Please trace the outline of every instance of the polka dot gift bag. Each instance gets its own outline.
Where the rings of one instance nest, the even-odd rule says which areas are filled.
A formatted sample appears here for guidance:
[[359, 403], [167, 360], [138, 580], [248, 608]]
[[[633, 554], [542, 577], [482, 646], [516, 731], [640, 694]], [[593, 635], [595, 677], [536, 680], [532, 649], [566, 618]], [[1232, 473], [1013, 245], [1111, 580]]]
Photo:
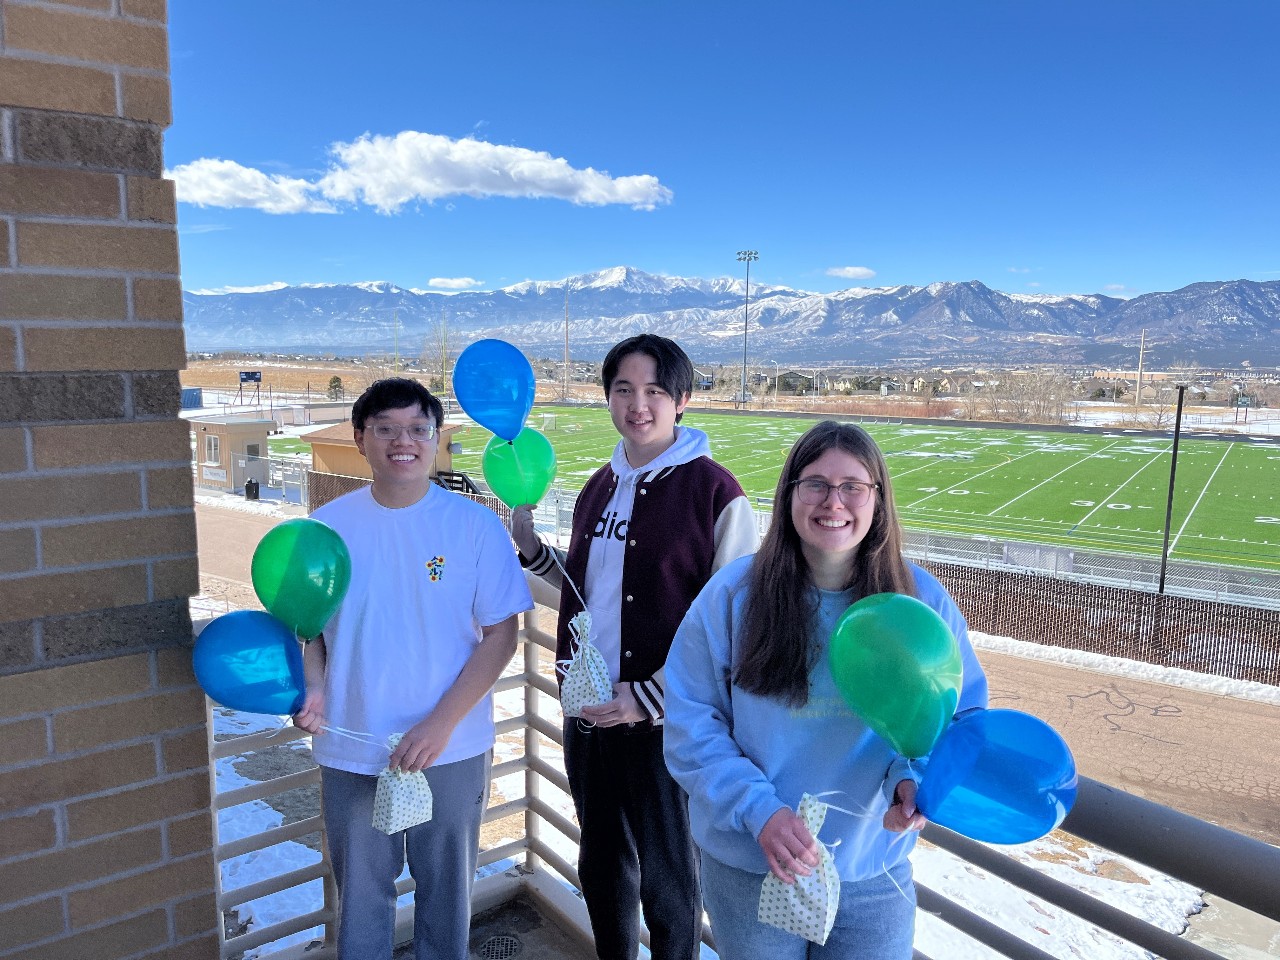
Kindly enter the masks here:
[[[840, 895], [840, 881], [832, 856], [826, 847], [820, 844], [819, 863], [809, 876], [797, 876], [795, 884], [785, 884], [771, 873], [764, 878], [758, 910], [758, 920], [820, 945], [824, 945], [834, 924]], [[827, 814], [828, 805], [806, 793], [802, 797], [797, 812], [812, 836], [817, 837]]]
[[[433, 799], [431, 790], [424, 772], [407, 772], [389, 767], [379, 774], [375, 797], [372, 827], [390, 835], [431, 820]], [[390, 750], [394, 750], [404, 734], [391, 734], [387, 741]]]
[[603, 657], [590, 638], [591, 618], [589, 612], [583, 611], [573, 617], [568, 624], [572, 639], [573, 658], [566, 662], [559, 663], [564, 672], [561, 688], [561, 702], [564, 715], [568, 717], [579, 717], [583, 707], [604, 704], [613, 699], [614, 693], [608, 669]]

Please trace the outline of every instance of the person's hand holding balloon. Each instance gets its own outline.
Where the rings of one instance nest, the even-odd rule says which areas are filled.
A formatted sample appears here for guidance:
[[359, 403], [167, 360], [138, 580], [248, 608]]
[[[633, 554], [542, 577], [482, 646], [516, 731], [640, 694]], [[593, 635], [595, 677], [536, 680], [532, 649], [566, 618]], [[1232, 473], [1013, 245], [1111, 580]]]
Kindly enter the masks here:
[[294, 726], [313, 734], [321, 734], [324, 723], [325, 698], [322, 688], [309, 688], [300, 707], [292, 716], [292, 722]]
[[531, 560], [538, 554], [539, 544], [534, 525], [533, 511], [536, 507], [532, 504], [523, 504], [513, 508], [510, 523], [510, 531], [513, 539], [525, 560]]
[[915, 831], [922, 829], [928, 821], [916, 808], [917, 787], [914, 781], [905, 778], [896, 785], [894, 793], [894, 800], [884, 815], [882, 820], [884, 828], [892, 832], [899, 833], [910, 830]]

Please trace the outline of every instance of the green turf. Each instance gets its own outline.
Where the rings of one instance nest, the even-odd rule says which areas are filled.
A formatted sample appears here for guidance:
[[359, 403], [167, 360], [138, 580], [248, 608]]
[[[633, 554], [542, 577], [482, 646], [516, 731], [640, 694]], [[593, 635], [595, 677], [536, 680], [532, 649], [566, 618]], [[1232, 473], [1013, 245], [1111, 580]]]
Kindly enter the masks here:
[[[1158, 556], [1162, 547], [1169, 480], [1171, 440], [1115, 431], [1078, 433], [901, 424], [865, 424], [885, 453], [903, 522], [910, 529]], [[1180, 444], [1171, 534], [1170, 558], [1280, 570], [1280, 447], [1214, 440], [1184, 440]], [[715, 458], [733, 471], [750, 497], [771, 498], [786, 451], [813, 421], [781, 417], [742, 417], [690, 410], [684, 421], [709, 433]], [[555, 427], [543, 430], [557, 452], [559, 485], [575, 490], [609, 457], [618, 437], [604, 408], [555, 408], [544, 411], [555, 414]], [[455, 468], [481, 476], [480, 454], [490, 434], [474, 426], [459, 437], [465, 452], [455, 458]], [[541, 408], [527, 422], [541, 426]]]
[[282, 456], [302, 453], [311, 454], [311, 445], [302, 438], [283, 436], [285, 437], [268, 437], [268, 449], [271, 456]]

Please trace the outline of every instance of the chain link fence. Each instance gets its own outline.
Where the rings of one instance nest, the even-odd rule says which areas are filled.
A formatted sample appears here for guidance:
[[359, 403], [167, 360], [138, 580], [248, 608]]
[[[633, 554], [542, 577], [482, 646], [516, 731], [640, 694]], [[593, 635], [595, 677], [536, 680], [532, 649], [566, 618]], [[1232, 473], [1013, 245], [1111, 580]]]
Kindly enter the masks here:
[[254, 481], [258, 486], [258, 497], [262, 499], [277, 499], [304, 506], [308, 501], [307, 484], [310, 471], [306, 462], [288, 458], [235, 455], [231, 459], [226, 479], [211, 483], [205, 477], [200, 464], [193, 464], [193, 477], [198, 488], [214, 489], [224, 492], [245, 492], [249, 481]]
[[[936, 575], [957, 600], [972, 629], [989, 634], [1280, 686], [1280, 576], [1260, 571], [1176, 561], [1166, 565], [1166, 593], [1158, 594], [1159, 558], [1109, 554], [991, 538], [967, 538], [907, 530], [904, 543], [907, 555]], [[554, 486], [534, 512], [535, 529], [551, 545], [567, 547], [577, 492]], [[310, 509], [370, 482], [362, 479], [310, 473]], [[772, 519], [771, 500], [759, 497], [753, 506], [762, 536]], [[470, 495], [507, 519], [511, 513], [495, 496]]]

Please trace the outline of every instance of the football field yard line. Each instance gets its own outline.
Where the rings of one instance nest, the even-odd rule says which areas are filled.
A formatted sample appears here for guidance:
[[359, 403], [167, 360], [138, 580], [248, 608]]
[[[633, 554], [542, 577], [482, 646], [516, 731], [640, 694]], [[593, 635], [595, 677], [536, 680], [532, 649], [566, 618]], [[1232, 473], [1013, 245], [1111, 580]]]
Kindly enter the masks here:
[[1169, 547], [1169, 554], [1172, 555], [1182, 534], [1208, 490], [1214, 478], [1234, 447], [1234, 444], [1227, 444], [1227, 448], [1222, 457], [1205, 483], [1198, 498], [1192, 506]]
[[1072, 469], [1083, 464], [1093, 457], [1100, 455], [1120, 443], [1119, 439], [1112, 443], [1091, 453], [1086, 457], [1071, 464], [1052, 476], [1044, 480], [988, 513], [987, 516], [993, 516], [1013, 503]]
[[1041, 451], [1036, 449], [1022, 455], [987, 469], [960, 479], [948, 487], [931, 493], [917, 501], [904, 505], [904, 509], [910, 509], [937, 495], [959, 487], [989, 473], [1002, 468]]
[[1136, 471], [1127, 479], [1110, 493], [1102, 498], [1095, 507], [1072, 527], [1070, 532], [1072, 532], [1087, 521], [1092, 515], [1102, 508], [1141, 473], [1165, 454], [1169, 452], [1168, 447], [1164, 450], [1160, 451]]

